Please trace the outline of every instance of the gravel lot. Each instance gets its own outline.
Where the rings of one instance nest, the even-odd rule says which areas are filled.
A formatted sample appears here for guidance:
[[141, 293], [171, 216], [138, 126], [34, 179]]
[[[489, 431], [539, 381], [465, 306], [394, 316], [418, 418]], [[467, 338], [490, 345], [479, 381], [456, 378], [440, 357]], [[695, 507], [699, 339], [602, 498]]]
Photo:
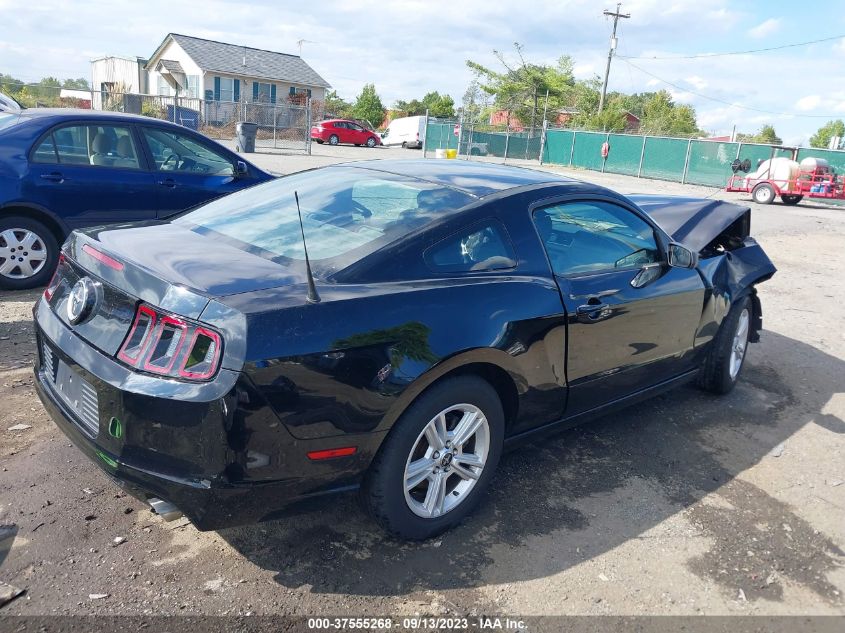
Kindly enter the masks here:
[[[353, 498], [336, 500], [306, 514], [255, 526], [201, 534], [185, 521], [165, 523], [120, 490], [74, 448], [45, 415], [32, 388], [31, 366], [34, 354], [30, 309], [39, 292], [0, 293], [0, 580], [27, 591], [2, 609], [4, 614], [330, 614], [391, 615], [414, 614], [845, 614], [845, 275], [845, 210], [804, 202], [796, 207], [754, 205], [753, 232], [779, 268], [777, 276], [760, 287], [765, 329], [761, 343], [751, 347], [742, 383], [729, 397], [716, 398], [687, 387], [583, 427], [563, 432], [506, 455], [483, 507], [460, 527], [435, 541], [410, 545], [386, 539], [363, 514]], [[313, 157], [255, 154], [250, 157], [263, 167], [279, 174], [355, 158], [420, 157], [420, 151], [315, 146]], [[580, 171], [553, 169], [624, 191], [738, 197], [711, 189]]]

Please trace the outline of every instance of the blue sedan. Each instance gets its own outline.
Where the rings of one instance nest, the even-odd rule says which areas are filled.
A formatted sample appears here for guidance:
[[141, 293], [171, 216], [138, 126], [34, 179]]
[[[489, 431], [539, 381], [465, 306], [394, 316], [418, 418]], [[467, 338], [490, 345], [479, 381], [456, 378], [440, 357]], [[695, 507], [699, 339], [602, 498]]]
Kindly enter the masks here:
[[24, 289], [46, 284], [55, 269], [59, 256], [59, 246], [74, 228], [164, 218], [217, 197], [273, 178], [230, 150], [196, 132], [168, 122], [135, 115], [96, 111], [57, 109], [27, 109], [20, 112], [0, 112], [0, 289]]

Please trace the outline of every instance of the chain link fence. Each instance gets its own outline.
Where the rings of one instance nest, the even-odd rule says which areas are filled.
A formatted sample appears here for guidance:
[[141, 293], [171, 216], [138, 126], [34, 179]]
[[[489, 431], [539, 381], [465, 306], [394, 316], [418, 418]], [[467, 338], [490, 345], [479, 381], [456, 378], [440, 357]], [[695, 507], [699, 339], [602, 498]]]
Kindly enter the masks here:
[[[735, 159], [748, 160], [754, 169], [760, 161], [772, 158], [773, 146], [760, 144], [584, 131], [565, 129], [538, 129], [534, 135], [529, 131], [512, 132], [509, 128], [480, 125], [465, 126], [459, 122], [430, 119], [427, 126], [424, 147], [426, 156], [434, 156], [437, 149], [457, 149], [460, 158], [489, 157], [529, 160], [618, 174], [724, 188], [732, 174], [731, 164]], [[808, 157], [823, 158], [839, 173], [845, 173], [845, 151], [808, 148], [798, 148], [798, 161]], [[775, 149], [774, 156], [792, 157], [791, 150]], [[606, 142], [609, 146], [607, 158], [602, 158], [602, 147]]]
[[310, 153], [311, 145], [310, 132], [311, 122], [322, 117], [323, 102], [302, 97], [286, 98], [276, 103], [254, 102], [243, 100], [236, 102], [209, 100], [187, 96], [170, 96], [88, 90], [71, 90], [38, 86], [37, 94], [28, 94], [25, 90], [20, 101], [27, 107], [77, 108], [128, 113], [166, 120], [202, 133], [211, 138], [222, 140], [234, 139], [237, 122], [250, 122], [258, 125], [256, 149], [266, 151], [279, 150]]

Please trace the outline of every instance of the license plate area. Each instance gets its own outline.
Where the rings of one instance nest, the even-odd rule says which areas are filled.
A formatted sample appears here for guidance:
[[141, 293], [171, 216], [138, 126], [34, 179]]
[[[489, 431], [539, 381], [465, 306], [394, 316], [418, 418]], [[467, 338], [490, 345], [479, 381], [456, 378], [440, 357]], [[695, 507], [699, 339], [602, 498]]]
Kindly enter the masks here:
[[44, 342], [43, 349], [44, 362], [43, 367], [44, 375], [58, 398], [74, 415], [74, 420], [84, 433], [93, 439], [97, 437], [99, 429], [99, 410], [98, 395], [95, 388], [64, 361]]

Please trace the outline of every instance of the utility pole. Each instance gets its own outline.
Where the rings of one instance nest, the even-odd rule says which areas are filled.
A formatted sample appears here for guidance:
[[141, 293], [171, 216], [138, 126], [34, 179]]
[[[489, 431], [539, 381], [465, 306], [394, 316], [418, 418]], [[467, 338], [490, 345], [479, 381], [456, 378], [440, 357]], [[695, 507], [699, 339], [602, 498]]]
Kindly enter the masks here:
[[616, 31], [619, 18], [630, 18], [630, 14], [624, 14], [620, 13], [621, 3], [617, 3], [617, 7], [615, 12], [606, 10], [602, 13], [606, 16], [614, 16], [613, 29], [608, 56], [606, 70], [600, 100], [598, 111], [600, 113], [602, 112], [606, 96], [610, 69], [612, 58], [617, 45]]

